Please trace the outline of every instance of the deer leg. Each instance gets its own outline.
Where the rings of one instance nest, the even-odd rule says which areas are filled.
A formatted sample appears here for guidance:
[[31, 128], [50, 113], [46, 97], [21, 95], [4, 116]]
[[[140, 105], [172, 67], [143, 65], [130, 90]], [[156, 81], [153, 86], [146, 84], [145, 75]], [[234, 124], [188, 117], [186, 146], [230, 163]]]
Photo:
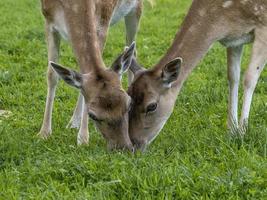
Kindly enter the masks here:
[[[143, 2], [139, 1], [139, 5], [132, 11], [127, 15], [125, 17], [126, 36], [126, 44], [127, 46], [131, 45], [133, 41], [135, 41], [136, 36], [138, 29], [141, 16], [142, 10], [142, 3]], [[128, 69], [128, 85], [130, 85], [133, 80], [134, 76], [130, 69], [129, 71]]]
[[83, 97], [81, 93], [80, 92], [78, 99], [75, 109], [70, 121], [69, 122], [66, 128], [74, 128], [79, 129], [80, 127], [80, 126], [82, 115], [83, 101]]
[[248, 123], [249, 113], [254, 91], [258, 80], [263, 69], [267, 61], [267, 45], [266, 41], [267, 35], [267, 28], [263, 28], [263, 29], [255, 31], [255, 40], [253, 46], [251, 58], [249, 66], [245, 74], [244, 83], [244, 91], [243, 104], [241, 117], [240, 121], [240, 125], [242, 133], [245, 133]]
[[88, 122], [88, 114], [87, 109], [84, 98], [82, 96], [81, 100], [82, 98], [82, 112], [81, 125], [78, 133], [77, 140], [77, 144], [79, 145], [88, 144], [89, 139]]
[[[52, 124], [51, 126], [52, 120], [52, 113], [53, 105], [56, 89], [56, 88], [58, 81], [58, 76], [51, 66], [48, 66], [47, 77], [47, 87], [48, 85], [46, 104], [43, 122], [41, 129], [38, 135], [42, 138], [45, 139], [49, 137], [51, 135], [52, 131]], [[48, 52], [48, 60], [50, 61], [57, 62], [59, 56], [60, 38], [59, 34], [53, 30], [51, 28], [48, 24], [46, 30], [47, 34]]]
[[236, 47], [231, 47], [227, 49], [227, 53], [228, 73], [229, 90], [228, 111], [228, 121], [227, 123], [229, 130], [233, 131], [238, 129], [238, 92], [239, 88], [240, 72], [240, 68], [242, 55], [243, 45]]

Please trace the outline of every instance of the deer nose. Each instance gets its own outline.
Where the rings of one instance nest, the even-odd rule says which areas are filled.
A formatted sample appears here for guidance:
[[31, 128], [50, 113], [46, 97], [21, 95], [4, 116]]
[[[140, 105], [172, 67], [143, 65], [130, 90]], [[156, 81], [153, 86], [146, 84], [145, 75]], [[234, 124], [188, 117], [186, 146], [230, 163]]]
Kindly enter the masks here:
[[132, 139], [133, 144], [134, 148], [134, 152], [136, 152], [138, 150], [142, 151], [140, 152], [145, 152], [147, 145], [148, 145], [146, 141], [139, 140], [135, 139]]
[[127, 150], [131, 152], [131, 153], [135, 153], [135, 149], [133, 145], [128, 145], [127, 148]]
[[124, 144], [118, 143], [109, 143], [108, 146], [108, 150], [112, 151], [115, 150], [122, 150], [131, 151], [129, 152], [134, 153], [135, 151], [134, 147], [133, 147], [132, 143], [127, 143], [129, 144], [125, 143]]

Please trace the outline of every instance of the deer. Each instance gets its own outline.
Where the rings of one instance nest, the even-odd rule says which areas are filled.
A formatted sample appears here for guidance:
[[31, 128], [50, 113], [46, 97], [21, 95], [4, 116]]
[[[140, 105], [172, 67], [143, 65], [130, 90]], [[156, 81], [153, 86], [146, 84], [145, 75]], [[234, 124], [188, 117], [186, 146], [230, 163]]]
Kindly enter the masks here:
[[[125, 148], [132, 151], [132, 145], [128, 135], [128, 111], [130, 104], [130, 98], [126, 92], [122, 89], [121, 82], [121, 76], [128, 69], [135, 51], [135, 44], [134, 42], [142, 10], [142, 0], [74, 0], [41, 0], [42, 12], [44, 14], [48, 49], [48, 60], [47, 83], [48, 87], [45, 112], [42, 126], [38, 135], [43, 139], [47, 139], [52, 134], [52, 112], [56, 89], [59, 78], [63, 79], [66, 83], [75, 88], [79, 89], [80, 95], [73, 115], [69, 124], [70, 128], [79, 128], [77, 139], [77, 145], [88, 144], [89, 139], [88, 124], [88, 117], [92, 120], [97, 128], [102, 134], [107, 141], [109, 149], [120, 148]], [[125, 19], [126, 33], [126, 44], [131, 46], [115, 60], [110, 69], [105, 68], [105, 66], [102, 55], [107, 33], [110, 26], [116, 23], [123, 18]], [[61, 38], [68, 40], [71, 45], [77, 60], [81, 73], [65, 67], [57, 63], [59, 58], [60, 42]]]
[[[165, 54], [153, 68], [146, 69], [139, 64], [136, 59], [131, 63], [130, 70], [134, 73], [134, 78], [133, 82], [129, 88], [128, 93], [132, 99], [132, 107], [129, 113], [129, 134], [132, 142], [136, 149], [144, 150], [157, 136], [172, 113], [177, 97], [184, 83], [193, 70], [215, 42], [220, 42], [227, 50], [227, 58], [229, 90], [228, 116], [227, 125], [230, 130], [238, 130], [233, 133], [243, 136], [246, 132], [251, 104], [254, 90], [261, 73], [267, 61], [267, 2], [264, 0], [193, 0], [192, 4], [180, 28], [175, 37], [173, 42]], [[240, 79], [240, 67], [241, 63], [243, 46], [251, 42], [253, 46], [249, 65], [244, 76], [244, 90], [242, 111], [240, 119], [238, 124], [238, 90]]]

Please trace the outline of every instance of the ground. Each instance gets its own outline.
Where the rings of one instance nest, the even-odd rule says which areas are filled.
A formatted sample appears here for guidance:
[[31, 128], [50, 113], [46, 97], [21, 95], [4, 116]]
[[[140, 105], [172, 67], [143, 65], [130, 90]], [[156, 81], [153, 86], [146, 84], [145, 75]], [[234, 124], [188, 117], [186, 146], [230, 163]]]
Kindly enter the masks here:
[[[0, 110], [12, 111], [0, 117], [0, 199], [191, 199], [267, 199], [267, 84], [267, 70], [263, 72], [256, 89], [250, 116], [250, 129], [244, 139], [231, 137], [226, 128], [228, 94], [225, 49], [217, 43], [194, 71], [181, 91], [173, 113], [167, 124], [145, 153], [134, 154], [118, 152], [108, 152], [103, 138], [90, 123], [90, 145], [83, 147], [77, 147], [76, 142], [77, 131], [65, 128], [71, 116], [77, 98], [78, 92], [60, 82], [57, 94], [53, 116], [53, 135], [49, 140], [43, 141], [36, 137], [41, 125], [44, 110], [46, 94], [46, 78], [47, 54], [44, 33], [44, 21], [40, 11], [40, 1], [28, 0], [0, 0]], [[184, 0], [157, 0], [153, 8], [146, 2], [137, 43], [139, 61], [146, 66], [153, 66], [168, 48], [192, 1]], [[111, 29], [104, 54], [104, 59], [108, 66], [124, 47], [124, 27], [122, 22]], [[69, 66], [77, 66], [70, 47], [63, 42], [60, 63]], [[248, 63], [250, 46], [246, 50], [242, 70], [242, 75]]]

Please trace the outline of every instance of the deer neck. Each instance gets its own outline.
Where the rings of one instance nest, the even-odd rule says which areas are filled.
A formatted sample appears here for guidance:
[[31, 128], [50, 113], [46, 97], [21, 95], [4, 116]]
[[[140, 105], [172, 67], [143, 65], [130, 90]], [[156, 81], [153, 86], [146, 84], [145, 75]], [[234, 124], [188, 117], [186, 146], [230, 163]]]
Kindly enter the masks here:
[[97, 72], [102, 70], [105, 65], [102, 58], [102, 51], [100, 46], [100, 42], [98, 36], [98, 27], [101, 23], [101, 26], [106, 26], [101, 28], [101, 29], [106, 32], [101, 34], [106, 34], [113, 10], [115, 6], [115, 0], [110, 2], [109, 9], [105, 9], [106, 12], [104, 17], [97, 13], [104, 9], [98, 8], [103, 5], [98, 3], [94, 0], [74, 0], [76, 1], [69, 0], [65, 0], [62, 4], [64, 12], [64, 16], [66, 20], [70, 37], [71, 43], [78, 62], [82, 72], [87, 73], [93, 71]]
[[[171, 46], [166, 53], [155, 67], [157, 70], [161, 71], [164, 66], [169, 62], [177, 57], [181, 57], [183, 60], [183, 64], [177, 81], [173, 85], [173, 91], [175, 98], [179, 92], [184, 82], [190, 74], [193, 69], [207, 52], [213, 43], [213, 42], [223, 38], [226, 31], [222, 29], [221, 22], [219, 11], [216, 10], [216, 6], [213, 5], [213, 12], [208, 8], [207, 3], [208, 2], [204, 3], [199, 0], [195, 0], [192, 5], [186, 17]], [[214, 13], [218, 13], [212, 16], [212, 12]], [[210, 14], [206, 13], [208, 9]]]

